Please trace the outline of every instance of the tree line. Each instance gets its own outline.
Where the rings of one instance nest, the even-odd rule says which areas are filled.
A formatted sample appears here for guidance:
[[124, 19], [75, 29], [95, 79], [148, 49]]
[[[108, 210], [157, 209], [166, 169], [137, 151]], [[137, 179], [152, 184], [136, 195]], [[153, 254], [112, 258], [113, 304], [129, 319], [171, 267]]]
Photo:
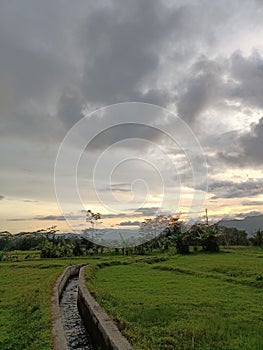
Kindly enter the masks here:
[[[140, 231], [144, 239], [143, 243], [131, 246], [126, 242], [120, 242], [120, 248], [105, 248], [104, 246], [97, 244], [82, 236], [62, 235], [58, 234], [56, 226], [51, 227], [33, 232], [23, 232], [13, 235], [6, 231], [0, 233], [0, 260], [5, 258], [5, 252], [16, 250], [40, 250], [40, 256], [43, 258], [55, 258], [99, 254], [105, 253], [105, 251], [118, 254], [136, 254], [143, 255], [154, 251], [165, 252], [172, 248], [179, 254], [188, 254], [192, 248], [193, 252], [201, 249], [205, 252], [218, 252], [220, 246], [246, 246], [250, 245], [263, 247], [263, 231], [259, 229], [252, 237], [248, 237], [247, 233], [238, 229], [200, 223], [188, 227], [180, 220], [179, 216], [167, 216], [161, 215], [143, 221], [140, 226]], [[92, 211], [88, 211], [88, 220], [92, 220], [91, 224], [93, 230], [97, 219], [101, 219], [99, 213], [92, 215]]]

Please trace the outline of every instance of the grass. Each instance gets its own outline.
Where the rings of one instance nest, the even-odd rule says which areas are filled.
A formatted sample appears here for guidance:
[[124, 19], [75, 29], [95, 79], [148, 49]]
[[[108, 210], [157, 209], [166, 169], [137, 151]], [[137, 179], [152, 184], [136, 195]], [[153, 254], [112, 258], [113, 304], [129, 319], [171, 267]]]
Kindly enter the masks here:
[[219, 254], [192, 254], [185, 256], [162, 254], [155, 256], [140, 257], [120, 256], [95, 256], [87, 258], [53, 259], [39, 259], [38, 252], [10, 252], [11, 256], [18, 256], [18, 261], [0, 262], [0, 350], [52, 350], [50, 303], [50, 298], [53, 286], [58, 276], [67, 265], [85, 262], [91, 263], [86, 269], [87, 285], [114, 320], [122, 331], [134, 345], [136, 350], [173, 349], [218, 349], [222, 350], [241, 349], [263, 349], [263, 336], [261, 331], [263, 324], [262, 303], [263, 281], [258, 277], [263, 276], [263, 251], [254, 249], [231, 249]]
[[8, 252], [8, 256], [15, 257], [15, 260], [6, 262], [0, 262], [0, 350], [52, 350], [50, 302], [53, 286], [56, 280], [65, 267], [71, 264], [85, 263], [89, 262], [94, 266], [106, 266], [115, 263], [130, 261], [124, 256], [117, 257], [105, 256], [100, 256], [60, 259], [40, 259], [38, 252], [33, 251], [24, 252], [18, 251]]
[[53, 287], [56, 280], [65, 267], [71, 264], [76, 264], [86, 261], [86, 259], [48, 259], [28, 260], [31, 254], [31, 258], [35, 258], [30, 252], [21, 252], [17, 251], [10, 254], [18, 255], [19, 262], [0, 262], [0, 350], [52, 350], [50, 300]]
[[113, 260], [124, 261], [127, 257], [106, 257], [102, 256], [56, 259], [39, 259], [39, 252], [33, 251], [12, 251], [7, 255], [16, 259], [6, 262], [0, 262], [0, 350], [52, 350], [52, 341], [51, 330], [52, 328], [50, 302], [52, 290], [56, 280], [66, 266], [73, 264], [86, 263], [90, 263], [94, 266], [96, 265], [103, 266], [111, 264]]
[[172, 349], [232, 350], [237, 349], [250, 350], [263, 349], [263, 336], [262, 331], [263, 323], [262, 302], [263, 282], [256, 277], [263, 276], [263, 251], [250, 249], [232, 249], [219, 254], [192, 254], [188, 256], [168, 256], [165, 261], [148, 263], [129, 260], [124, 263], [116, 260], [111, 267], [111, 262], [103, 264], [99, 268], [94, 265], [86, 269], [87, 285], [101, 304], [112, 317], [137, 350]]

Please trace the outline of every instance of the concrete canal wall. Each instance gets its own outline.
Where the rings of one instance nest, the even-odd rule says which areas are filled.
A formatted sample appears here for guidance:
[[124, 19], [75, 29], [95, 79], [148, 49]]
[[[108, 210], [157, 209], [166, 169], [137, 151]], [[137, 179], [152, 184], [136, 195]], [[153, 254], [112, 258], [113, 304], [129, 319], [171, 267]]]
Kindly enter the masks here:
[[94, 348], [98, 350], [134, 350], [130, 343], [128, 341], [121, 333], [109, 317], [91, 295], [85, 285], [84, 269], [84, 265], [75, 265], [66, 268], [57, 280], [53, 289], [52, 300], [52, 315], [53, 327], [52, 331], [53, 339], [53, 350], [69, 350], [66, 339], [65, 334], [61, 320], [60, 307], [60, 297], [67, 284], [68, 280], [73, 277], [79, 275], [78, 294], [77, 300], [79, 312], [81, 316], [86, 329], [88, 332], [92, 341]]
[[93, 341], [93, 345], [95, 346], [97, 350], [133, 350], [133, 348], [126, 338], [123, 336], [116, 326], [109, 317], [91, 295], [87, 289], [85, 285], [84, 269], [83, 266], [80, 270], [79, 280], [78, 299], [78, 307], [84, 323]]
[[66, 268], [59, 277], [54, 286], [51, 301], [51, 309], [53, 328], [52, 327], [53, 347], [54, 350], [68, 350], [68, 348], [62, 323], [61, 321], [60, 306], [59, 304], [61, 295], [67, 283], [70, 278], [79, 274], [79, 270], [84, 265], [74, 265]]

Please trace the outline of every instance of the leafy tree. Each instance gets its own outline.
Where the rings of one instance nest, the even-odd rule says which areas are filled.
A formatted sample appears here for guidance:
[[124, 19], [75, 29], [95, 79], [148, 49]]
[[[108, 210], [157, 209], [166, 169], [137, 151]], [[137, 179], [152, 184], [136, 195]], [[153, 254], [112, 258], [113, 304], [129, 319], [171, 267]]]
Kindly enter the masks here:
[[75, 256], [79, 256], [83, 255], [83, 254], [80, 243], [78, 239], [75, 239], [74, 242], [73, 251], [73, 255]]
[[216, 238], [217, 233], [216, 229], [214, 227], [210, 227], [208, 226], [203, 232], [201, 237], [201, 241], [202, 249], [207, 252], [218, 252], [219, 250], [219, 246], [218, 242], [217, 237]]
[[263, 247], [263, 230], [258, 229], [251, 239], [252, 244], [255, 246]]
[[237, 228], [231, 227], [219, 226], [217, 227], [218, 231], [218, 237], [220, 244], [227, 246], [244, 245], [248, 245], [247, 233], [243, 230], [238, 230]]
[[94, 229], [95, 225], [95, 224], [99, 223], [99, 221], [101, 218], [101, 214], [99, 213], [94, 213], [90, 210], [87, 210], [86, 215], [86, 221], [91, 224], [92, 229]]
[[95, 226], [103, 221], [101, 221], [101, 214], [99, 213], [94, 213], [90, 210], [87, 210], [86, 215], [86, 222], [88, 222], [89, 223], [91, 227], [83, 231], [83, 233], [89, 234], [90, 231], [91, 233], [91, 239], [94, 240], [95, 235], [96, 231]]
[[[147, 243], [146, 249], [149, 248], [151, 252], [153, 248], [163, 251], [168, 250], [169, 246], [174, 245], [176, 249], [179, 254], [185, 254], [189, 253], [189, 235], [182, 232], [182, 222], [179, 221], [180, 215], [173, 216], [169, 215], [160, 215], [153, 218], [145, 219], [140, 228], [143, 233], [147, 233], [149, 237], [153, 238]], [[142, 254], [142, 247], [140, 247]], [[157, 239], [157, 235], [159, 236]]]
[[179, 215], [172, 217], [167, 228], [165, 232], [165, 236], [170, 238], [170, 245], [171, 245], [175, 246], [177, 253], [182, 254], [188, 254], [190, 251], [190, 237], [188, 233], [188, 232], [182, 230], [183, 228], [183, 222], [179, 220]]
[[208, 226], [210, 225], [199, 223], [201, 224], [195, 224], [189, 229], [188, 233], [190, 237], [191, 244], [195, 246], [200, 245], [202, 246], [203, 251], [210, 252], [218, 252], [219, 250], [218, 233], [217, 226], [215, 225]]

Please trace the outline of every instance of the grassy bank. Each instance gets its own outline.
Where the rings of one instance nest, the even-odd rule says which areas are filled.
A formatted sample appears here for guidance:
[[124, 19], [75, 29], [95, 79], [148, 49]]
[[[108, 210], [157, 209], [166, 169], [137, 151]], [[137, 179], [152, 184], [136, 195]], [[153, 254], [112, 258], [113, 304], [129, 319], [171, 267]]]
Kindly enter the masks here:
[[21, 252], [17, 251], [10, 254], [18, 256], [18, 262], [0, 262], [0, 350], [52, 350], [51, 325], [50, 301], [53, 286], [56, 280], [65, 267], [71, 264], [76, 264], [87, 260], [85, 259], [46, 259], [28, 260], [28, 254], [32, 258], [36, 258], [29, 252]]
[[138, 350], [159, 349], [213, 349], [228, 350], [235, 349], [254, 350], [263, 348], [263, 334], [262, 297], [263, 255], [261, 250], [241, 249], [218, 254], [194, 254], [187, 256], [167, 256], [167, 260], [162, 262], [137, 262], [130, 264], [110, 266], [98, 269], [88, 268], [86, 274], [88, 287], [93, 291], [99, 301]]
[[90, 263], [94, 266], [98, 264], [109, 264], [113, 259], [122, 260], [126, 260], [126, 257], [121, 256], [116, 258], [108, 256], [101, 256], [55, 259], [39, 259], [39, 252], [25, 251], [13, 251], [8, 253], [8, 255], [12, 261], [0, 262], [0, 350], [52, 350], [50, 298], [56, 280], [66, 266], [73, 264], [86, 263]]

